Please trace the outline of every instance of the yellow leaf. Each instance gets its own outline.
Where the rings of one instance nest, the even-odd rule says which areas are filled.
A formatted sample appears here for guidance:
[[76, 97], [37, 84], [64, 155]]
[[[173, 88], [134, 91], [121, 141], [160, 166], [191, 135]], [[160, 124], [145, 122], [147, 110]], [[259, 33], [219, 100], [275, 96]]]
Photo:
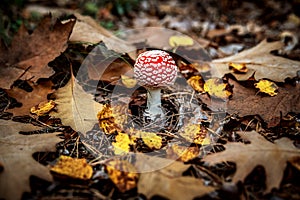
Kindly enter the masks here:
[[52, 110], [55, 106], [56, 105], [54, 101], [53, 100], [49, 100], [51, 101], [43, 102], [39, 103], [38, 105], [31, 108], [30, 111], [30, 112], [39, 116], [42, 116], [46, 114]]
[[231, 62], [227, 65], [229, 65], [229, 69], [231, 69], [234, 71], [232, 72], [239, 73], [246, 73], [248, 72], [248, 68], [247, 68], [245, 63], [233, 63]]
[[173, 144], [168, 151], [168, 154], [174, 154], [179, 157], [181, 161], [186, 162], [191, 160], [195, 158], [199, 155], [199, 149], [196, 147], [188, 147], [180, 146], [176, 144]]
[[136, 169], [132, 164], [125, 160], [113, 160], [106, 163], [106, 169], [109, 176], [112, 181], [117, 187], [121, 192], [123, 192], [127, 191], [136, 187], [139, 176]]
[[208, 136], [208, 132], [206, 128], [198, 124], [189, 124], [184, 127], [182, 132], [179, 134], [189, 142], [197, 144], [206, 145], [210, 144], [210, 140]]
[[123, 133], [119, 132], [117, 136], [115, 138], [116, 142], [113, 142], [112, 144], [114, 147], [114, 153], [117, 155], [121, 155], [125, 153], [128, 153], [130, 150], [130, 145], [132, 145], [134, 144], [132, 140], [130, 138], [126, 133]]
[[154, 133], [150, 132], [141, 132], [141, 137], [144, 142], [149, 148], [160, 149], [162, 145], [162, 138], [158, 136]]
[[137, 84], [137, 80], [128, 76], [124, 75], [121, 75], [121, 79], [124, 86], [128, 88], [132, 88]]
[[147, 132], [136, 130], [132, 128], [130, 128], [129, 131], [130, 132], [132, 141], [136, 140], [137, 138], [141, 138], [145, 144], [146, 145], [150, 148], [153, 149], [160, 149], [162, 145], [162, 138], [155, 133], [153, 132]]
[[210, 95], [214, 97], [220, 98], [223, 99], [229, 98], [232, 94], [232, 92], [228, 90], [229, 88], [229, 87], [228, 83], [224, 83], [222, 79], [214, 78], [207, 80], [204, 85], [204, 90]]
[[84, 180], [89, 179], [92, 177], [93, 171], [92, 167], [88, 164], [84, 158], [80, 159], [74, 158], [67, 156], [61, 155], [59, 158], [58, 162], [52, 167], [51, 166], [51, 171], [77, 179], [82, 179]]
[[196, 91], [201, 93], [205, 92], [203, 88], [204, 84], [204, 81], [202, 77], [198, 75], [197, 76], [193, 76], [187, 80], [187, 83]]
[[107, 134], [112, 134], [118, 132], [122, 132], [123, 126], [127, 119], [127, 107], [122, 105], [118, 106], [111, 107], [110, 105], [106, 104], [106, 106], [105, 104], [100, 112], [98, 112], [97, 117], [99, 121], [99, 125], [102, 130]]
[[171, 36], [169, 39], [169, 43], [171, 47], [186, 46], [190, 46], [194, 44], [193, 39], [187, 36]]
[[270, 95], [271, 96], [276, 96], [277, 94], [278, 86], [273, 82], [266, 80], [260, 80], [259, 82], [254, 84], [256, 88], [258, 88], [260, 92], [262, 92]]

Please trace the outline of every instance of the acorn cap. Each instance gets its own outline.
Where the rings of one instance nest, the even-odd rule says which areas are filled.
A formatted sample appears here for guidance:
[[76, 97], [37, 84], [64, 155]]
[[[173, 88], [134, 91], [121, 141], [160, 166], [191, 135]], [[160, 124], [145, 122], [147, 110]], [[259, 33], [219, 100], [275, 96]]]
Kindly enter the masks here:
[[151, 88], [156, 88], [170, 85], [174, 83], [176, 79], [177, 75], [177, 71], [178, 69], [176, 64], [174, 60], [167, 52], [159, 50], [152, 50], [141, 53], [136, 60], [134, 67], [134, 75], [138, 82], [142, 85]]

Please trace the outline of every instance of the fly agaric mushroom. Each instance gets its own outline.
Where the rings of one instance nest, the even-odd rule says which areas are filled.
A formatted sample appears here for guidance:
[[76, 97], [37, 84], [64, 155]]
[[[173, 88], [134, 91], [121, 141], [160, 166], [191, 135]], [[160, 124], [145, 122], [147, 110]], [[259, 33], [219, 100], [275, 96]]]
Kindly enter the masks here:
[[155, 121], [155, 119], [159, 118], [164, 120], [165, 116], [162, 110], [161, 101], [161, 88], [167, 86], [174, 84], [177, 74], [177, 67], [173, 59], [167, 52], [159, 50], [152, 50], [141, 53], [136, 60], [134, 67], [134, 75], [138, 82], [142, 85], [147, 89], [147, 107], [145, 115], [149, 117], [151, 121]]

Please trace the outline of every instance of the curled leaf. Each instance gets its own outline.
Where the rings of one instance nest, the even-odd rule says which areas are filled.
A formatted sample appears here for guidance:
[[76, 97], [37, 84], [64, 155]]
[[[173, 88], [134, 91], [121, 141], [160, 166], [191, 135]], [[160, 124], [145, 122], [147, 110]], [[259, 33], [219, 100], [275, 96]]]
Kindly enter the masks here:
[[248, 68], [247, 68], [245, 63], [233, 63], [231, 62], [228, 64], [229, 68], [229, 69], [233, 70], [234, 73], [246, 73], [248, 72]]
[[122, 132], [123, 126], [123, 125], [127, 119], [126, 110], [127, 108], [124, 107], [120, 105], [121, 106], [117, 106], [111, 107], [110, 105], [106, 104], [100, 112], [98, 112], [97, 117], [99, 121], [99, 125], [102, 130], [107, 134], [112, 134], [118, 132]]
[[92, 177], [93, 171], [92, 167], [86, 162], [86, 159], [82, 158], [83, 159], [74, 158], [67, 156], [61, 155], [59, 158], [58, 162], [52, 167], [51, 166], [51, 171], [55, 172], [59, 174], [64, 175], [77, 179], [82, 179], [84, 180], [89, 179]]
[[198, 75], [197, 76], [193, 76], [187, 80], [187, 83], [196, 91], [201, 93], [205, 92], [203, 86], [204, 88], [204, 81], [202, 77]]
[[278, 87], [275, 83], [267, 80], [260, 80], [259, 82], [254, 84], [256, 88], [258, 88], [260, 92], [266, 93], [267, 94], [271, 96], [275, 96], [279, 93], [277, 93]]
[[112, 181], [117, 187], [121, 192], [124, 192], [134, 188], [137, 186], [137, 182], [139, 177], [136, 169], [132, 164], [125, 160], [113, 160], [106, 163], [106, 169], [109, 176]]

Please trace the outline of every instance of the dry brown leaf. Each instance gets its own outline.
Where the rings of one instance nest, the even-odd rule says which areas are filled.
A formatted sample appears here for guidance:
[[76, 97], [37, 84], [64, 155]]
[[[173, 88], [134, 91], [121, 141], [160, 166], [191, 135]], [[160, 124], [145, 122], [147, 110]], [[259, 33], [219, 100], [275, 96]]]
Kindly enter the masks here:
[[52, 178], [48, 168], [40, 164], [32, 158], [32, 154], [36, 152], [40, 152], [55, 151], [55, 144], [61, 141], [56, 135], [58, 133], [45, 134], [23, 135], [19, 134], [20, 131], [32, 131], [37, 130], [40, 128], [30, 124], [26, 124], [10, 121], [0, 120], [0, 163], [4, 165], [4, 170], [0, 174], [0, 199], [4, 198], [7, 200], [21, 199], [22, 193], [26, 191], [30, 193], [29, 176], [34, 175], [51, 182]]
[[[94, 80], [98, 80], [110, 82], [113, 85], [117, 84], [117, 81], [120, 80], [122, 75], [129, 74], [133, 71], [133, 66], [121, 59], [114, 56], [110, 57], [107, 57], [107, 55], [99, 55], [98, 53], [97, 58], [93, 59], [94, 58], [87, 58], [91, 60], [85, 60], [89, 77]], [[101, 48], [100, 45], [95, 48]], [[98, 61], [97, 63], [93, 63], [95, 62], [94, 60]]]
[[300, 156], [300, 149], [298, 149], [294, 146], [293, 141], [287, 138], [282, 138], [272, 143], [268, 141], [262, 136], [254, 131], [251, 132], [237, 132], [244, 139], [251, 142], [251, 144], [247, 144], [230, 142], [225, 145], [225, 151], [213, 154], [208, 155], [202, 160], [209, 163], [214, 164], [222, 162], [235, 162], [237, 169], [233, 177], [233, 182], [236, 183], [239, 181], [243, 181], [246, 177], [256, 166], [260, 165], [265, 168], [266, 176], [266, 188], [265, 193], [270, 192], [272, 188], [279, 188], [283, 175], [285, 169], [288, 161]]
[[135, 55], [135, 47], [123, 40], [117, 37], [111, 32], [106, 29], [100, 25], [100, 23], [95, 20], [91, 17], [82, 15], [72, 9], [67, 9], [50, 7], [46, 7], [42, 5], [27, 5], [24, 12], [31, 13], [38, 13], [42, 15], [46, 15], [50, 13], [54, 16], [58, 17], [63, 16], [67, 14], [70, 15], [74, 15], [76, 18], [76, 22], [69, 40], [72, 42], [93, 43], [93, 44], [101, 42], [104, 42], [108, 49], [116, 52], [121, 53], [131, 52], [131, 54]]
[[286, 84], [282, 87], [278, 87], [278, 94], [272, 97], [270, 96], [263, 96], [258, 94], [256, 89], [244, 87], [237, 82], [229, 78], [228, 83], [233, 86], [233, 94], [231, 99], [225, 104], [222, 102], [213, 99], [205, 98], [205, 96], [202, 97], [203, 102], [210, 106], [213, 106], [215, 110], [222, 109], [226, 111], [231, 114], [236, 113], [240, 116], [255, 115], [260, 115], [269, 127], [277, 125], [279, 123], [281, 114], [281, 112], [284, 117], [288, 112], [299, 112], [300, 108], [300, 85], [293, 86]]
[[20, 78], [24, 80], [30, 79], [35, 82], [40, 78], [47, 78], [55, 72], [48, 65], [48, 63], [58, 56], [66, 49], [68, 39], [72, 31], [75, 20], [71, 20], [63, 24], [59, 20], [52, 26], [51, 17], [47, 15], [40, 23], [31, 35], [30, 35], [23, 25], [14, 38], [9, 49], [1, 49], [0, 52], [0, 87], [3, 88], [8, 89], [16, 79]]
[[7, 94], [11, 97], [15, 98], [18, 102], [22, 103], [22, 107], [14, 107], [16, 108], [6, 110], [7, 112], [11, 112], [12, 113], [16, 116], [30, 115], [30, 112], [31, 108], [37, 105], [42, 102], [47, 101], [47, 95], [53, 92], [52, 88], [53, 84], [51, 81], [41, 82], [38, 84], [34, 84], [33, 82], [27, 81], [28, 84], [33, 88], [32, 92], [27, 92], [24, 90], [17, 87], [13, 87], [12, 89], [6, 90]]
[[[207, 41], [199, 39], [198, 41], [192, 39], [192, 38], [177, 31], [160, 27], [146, 27], [144, 28], [134, 29], [123, 32], [124, 40], [129, 42], [129, 43], [137, 45], [137, 49], [141, 49], [145, 47], [150, 48], [148, 47], [154, 48], [168, 50], [179, 55], [183, 57], [190, 62], [204, 63], [202, 62], [211, 60], [207, 53], [203, 50], [203, 46], [208, 45]], [[175, 38], [185, 38], [186, 41], [188, 37], [190, 45], [183, 46], [179, 44], [175, 47], [172, 46], [173, 42], [170, 43], [170, 39]], [[201, 44], [197, 42], [204, 42]], [[131, 56], [131, 58], [135, 58]]]
[[[226, 73], [231, 73], [239, 80], [248, 80], [253, 74], [255, 72], [254, 78], [257, 80], [265, 78], [275, 81], [280, 82], [284, 82], [285, 78], [291, 78], [296, 77], [298, 69], [300, 71], [300, 62], [273, 55], [272, 56], [271, 51], [278, 50], [284, 48], [284, 43], [280, 41], [270, 42], [264, 40], [256, 46], [250, 49], [241, 52], [235, 55], [224, 58], [213, 60], [210, 64], [212, 68], [211, 72], [212, 76], [222, 78]], [[234, 73], [228, 68], [228, 64], [232, 62], [238, 64], [245, 64], [249, 70], [244, 74], [238, 74]]]
[[75, 17], [76, 15], [77, 20], [72, 33], [70, 37], [70, 41], [77, 42], [84, 42], [97, 43], [102, 41], [104, 42], [106, 47], [110, 50], [112, 50], [118, 53], [124, 53], [133, 52], [135, 51], [135, 47], [129, 43], [125, 41], [120, 39], [107, 30], [101, 26], [92, 17], [88, 16], [84, 16], [78, 13], [74, 13]]
[[[204, 186], [203, 181], [199, 179], [192, 177], [186, 176], [182, 176], [182, 173], [188, 169], [191, 165], [186, 165], [181, 162], [176, 161], [162, 158], [146, 156], [144, 155], [138, 154], [136, 158], [136, 166], [139, 170], [148, 172], [141, 173], [138, 183], [138, 192], [144, 194], [149, 199], [155, 195], [159, 195], [169, 199], [191, 199], [202, 196], [211, 192], [215, 189], [208, 186]], [[163, 166], [163, 168], [158, 168], [158, 166]]]
[[67, 126], [71, 126], [75, 130], [80, 132], [84, 134], [94, 126], [98, 121], [97, 117], [97, 113], [102, 109], [102, 104], [98, 103], [93, 100], [93, 95], [86, 93], [80, 85], [79, 85], [73, 76], [68, 83], [68, 84], [63, 87], [58, 89], [54, 94], [55, 98], [56, 96], [55, 102], [57, 105], [57, 112], [51, 112], [50, 115], [61, 119], [63, 124]]

